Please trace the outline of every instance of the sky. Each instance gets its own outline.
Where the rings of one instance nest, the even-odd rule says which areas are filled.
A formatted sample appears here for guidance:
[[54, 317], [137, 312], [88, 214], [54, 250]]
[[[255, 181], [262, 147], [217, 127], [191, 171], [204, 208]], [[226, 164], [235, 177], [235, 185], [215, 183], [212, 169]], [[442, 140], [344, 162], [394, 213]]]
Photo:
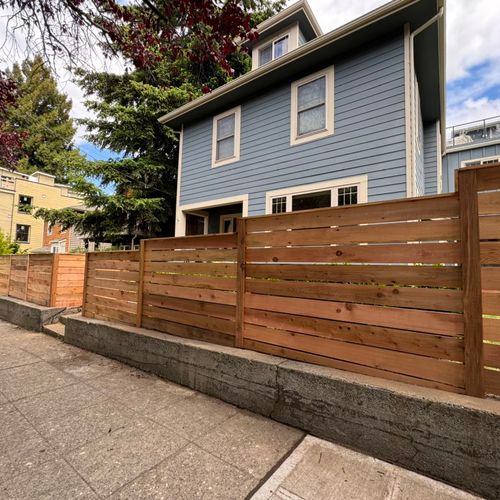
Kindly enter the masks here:
[[[447, 0], [446, 68], [447, 80], [446, 87], [447, 99], [446, 122], [447, 126], [500, 115], [500, 28], [500, 0]], [[324, 32], [330, 31], [388, 2], [384, 0], [308, 0]], [[71, 80], [70, 75], [63, 73], [59, 78], [59, 86], [73, 101], [72, 117], [79, 118], [90, 116], [84, 105], [84, 98], [80, 89]], [[85, 140], [85, 130], [79, 127], [75, 143], [85, 155], [92, 159], [103, 159], [116, 157], [115, 153], [100, 150]], [[107, 70], [121, 72], [125, 69], [123, 63], [119, 61], [110, 62], [104, 63]], [[2, 21], [0, 17], [0, 33], [2, 30]]]

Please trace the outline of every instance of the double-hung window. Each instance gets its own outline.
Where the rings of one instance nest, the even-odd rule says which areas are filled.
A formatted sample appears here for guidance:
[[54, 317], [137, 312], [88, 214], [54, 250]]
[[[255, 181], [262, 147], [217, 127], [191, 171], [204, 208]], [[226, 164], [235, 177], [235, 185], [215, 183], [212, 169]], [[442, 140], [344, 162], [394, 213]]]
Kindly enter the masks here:
[[16, 226], [16, 242], [21, 243], [29, 243], [30, 239], [30, 225], [18, 224]]
[[336, 181], [330, 181], [309, 185], [295, 187], [268, 193], [267, 194], [267, 208], [266, 213], [278, 214], [280, 213], [331, 207], [352, 205], [360, 203], [365, 203], [367, 200], [367, 180], [366, 176], [360, 176]]
[[333, 88], [333, 67], [330, 67], [300, 80], [292, 83], [291, 92], [291, 144], [293, 145], [321, 138], [333, 134], [334, 129]]
[[287, 53], [289, 48], [289, 34], [280, 37], [259, 49], [258, 56], [258, 65], [261, 66], [268, 63], [273, 60], [281, 57]]
[[241, 117], [241, 108], [238, 107], [214, 117], [213, 122], [212, 155], [212, 167], [215, 167], [238, 161], [240, 153], [240, 139]]

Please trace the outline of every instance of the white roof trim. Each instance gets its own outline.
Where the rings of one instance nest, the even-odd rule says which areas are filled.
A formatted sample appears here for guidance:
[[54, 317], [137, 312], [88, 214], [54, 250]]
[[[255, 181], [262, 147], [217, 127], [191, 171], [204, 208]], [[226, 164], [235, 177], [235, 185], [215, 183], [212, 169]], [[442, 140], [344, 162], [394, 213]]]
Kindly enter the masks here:
[[231, 81], [209, 93], [202, 96], [159, 118], [158, 121], [162, 123], [168, 122], [177, 118], [188, 112], [193, 110], [247, 83], [257, 79], [287, 64], [329, 44], [336, 40], [340, 39], [359, 29], [375, 22], [419, 1], [420, 0], [392, 0], [392, 1], [334, 30], [308, 42], [302, 46], [269, 63], [247, 73]]

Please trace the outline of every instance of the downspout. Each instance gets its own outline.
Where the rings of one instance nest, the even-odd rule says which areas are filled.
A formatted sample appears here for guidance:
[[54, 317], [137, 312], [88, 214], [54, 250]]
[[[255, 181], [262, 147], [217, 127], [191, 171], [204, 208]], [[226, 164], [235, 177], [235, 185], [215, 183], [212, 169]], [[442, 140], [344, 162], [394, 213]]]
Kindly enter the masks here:
[[414, 38], [424, 31], [440, 19], [444, 14], [444, 7], [441, 7], [437, 14], [431, 18], [422, 25], [410, 33], [409, 42], [410, 68], [410, 112], [411, 134], [410, 146], [411, 150], [411, 160], [412, 166], [411, 170], [412, 174], [412, 180], [410, 196], [416, 196], [416, 157], [415, 142], [414, 140], [416, 133], [415, 127], [418, 126], [416, 118], [415, 101], [415, 75], [414, 52]]

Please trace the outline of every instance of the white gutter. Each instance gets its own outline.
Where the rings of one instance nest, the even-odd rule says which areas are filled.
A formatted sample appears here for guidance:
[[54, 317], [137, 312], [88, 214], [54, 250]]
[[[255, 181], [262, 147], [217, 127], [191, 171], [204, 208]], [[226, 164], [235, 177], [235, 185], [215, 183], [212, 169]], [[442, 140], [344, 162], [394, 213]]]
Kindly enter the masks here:
[[159, 118], [158, 121], [161, 123], [169, 122], [235, 89], [240, 87], [296, 60], [354, 32], [394, 13], [420, 1], [421, 0], [394, 0], [378, 8], [330, 32], [315, 39], [279, 58], [267, 64], [249, 72], [235, 79], [216, 89], [210, 93], [196, 99]]
[[412, 32], [410, 34], [410, 86], [410, 112], [411, 134], [410, 148], [411, 154], [411, 174], [412, 178], [411, 191], [407, 196], [416, 196], [416, 154], [415, 143], [416, 131], [415, 127], [418, 127], [417, 117], [415, 107], [415, 72], [414, 49], [414, 38], [424, 31], [440, 19], [444, 14], [444, 7], [441, 7], [438, 13]]

